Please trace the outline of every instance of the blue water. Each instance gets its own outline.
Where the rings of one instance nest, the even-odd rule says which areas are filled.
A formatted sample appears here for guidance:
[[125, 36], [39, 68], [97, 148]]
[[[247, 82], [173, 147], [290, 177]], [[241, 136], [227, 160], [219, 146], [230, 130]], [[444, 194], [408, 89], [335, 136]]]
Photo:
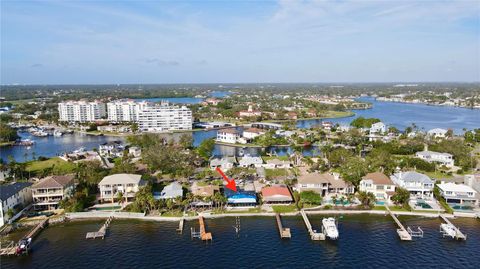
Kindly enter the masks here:
[[[400, 129], [403, 129], [415, 122], [419, 128], [426, 130], [434, 128], [451, 128], [457, 133], [462, 133], [464, 128], [469, 129], [480, 128], [480, 110], [475, 110], [463, 108], [449, 107], [431, 106], [419, 104], [409, 104], [389, 102], [382, 102], [376, 101], [372, 98], [361, 98], [360, 100], [371, 102], [373, 105], [373, 109], [363, 110], [355, 110], [356, 115], [351, 117], [323, 120], [348, 125], [354, 118], [359, 116], [379, 118], [388, 125], [392, 125]], [[30, 160], [34, 151], [37, 156], [53, 157], [66, 151], [70, 151], [82, 146], [88, 149], [92, 149], [105, 142], [120, 139], [109, 137], [77, 136], [66, 136], [58, 138], [53, 137], [41, 138], [33, 138], [37, 143], [29, 149], [25, 147], [4, 147], [0, 148], [0, 157], [6, 160], [10, 154], [18, 161]], [[214, 155], [225, 155], [230, 156], [241, 153], [250, 154], [255, 156], [262, 154], [262, 149], [256, 148], [238, 148], [227, 146], [216, 145], [214, 151]], [[216, 137], [217, 130], [207, 130], [205, 131], [197, 131], [192, 133], [194, 146], [197, 146], [205, 139]], [[322, 120], [300, 120], [296, 123], [298, 128], [309, 128], [315, 125], [321, 124]], [[290, 148], [276, 148], [264, 149], [268, 152], [274, 152], [281, 156], [293, 153]], [[191, 104], [203, 100], [199, 98], [174, 98], [169, 100], [185, 102]], [[318, 149], [314, 148], [305, 148], [303, 153], [307, 156], [318, 155]], [[215, 92], [220, 96], [224, 96], [230, 94], [227, 92]], [[22, 133], [22, 138], [29, 138], [31, 137]], [[175, 134], [172, 136], [179, 136], [179, 134]], [[25, 152], [27, 155], [25, 159]]]
[[[354, 110], [355, 116], [345, 118], [333, 119], [328, 120], [333, 122], [348, 125], [355, 117], [378, 118], [388, 125], [394, 126], [402, 130], [414, 123], [420, 128], [426, 131], [435, 128], [451, 129], [458, 134], [463, 133], [463, 128], [470, 130], [476, 128], [480, 128], [480, 109], [472, 109], [455, 107], [433, 106], [421, 104], [410, 104], [394, 102], [386, 102], [376, 101], [374, 98], [366, 97], [357, 100], [373, 103], [373, 108], [365, 110]], [[320, 124], [322, 120], [305, 120], [297, 122], [297, 127], [302, 128], [308, 128], [316, 124]]]
[[[399, 217], [406, 226], [415, 227], [419, 226], [425, 231], [424, 238], [416, 238], [410, 242], [404, 242], [399, 240], [393, 220], [387, 216], [365, 215], [343, 216], [339, 221], [339, 230], [340, 236], [338, 241], [311, 241], [300, 216], [282, 218], [283, 226], [291, 229], [292, 239], [280, 239], [274, 217], [240, 217], [241, 229], [238, 236], [234, 232], [235, 217], [206, 220], [206, 230], [212, 233], [213, 241], [207, 244], [197, 239], [192, 240], [189, 233], [191, 226], [198, 230], [198, 221], [186, 221], [183, 234], [176, 233], [178, 222], [131, 221], [114, 219], [110, 227], [110, 231], [106, 239], [86, 240], [85, 233], [99, 229], [103, 221], [83, 221], [51, 226], [42, 232], [33, 242], [31, 255], [19, 257], [1, 257], [1, 269], [20, 268], [199, 268], [381, 268], [460, 268], [464, 269], [477, 268], [480, 263], [480, 221], [472, 219], [456, 219], [452, 221], [468, 236], [466, 241], [458, 241], [442, 237], [439, 233], [440, 219]], [[314, 229], [320, 230], [323, 216], [309, 216]]]

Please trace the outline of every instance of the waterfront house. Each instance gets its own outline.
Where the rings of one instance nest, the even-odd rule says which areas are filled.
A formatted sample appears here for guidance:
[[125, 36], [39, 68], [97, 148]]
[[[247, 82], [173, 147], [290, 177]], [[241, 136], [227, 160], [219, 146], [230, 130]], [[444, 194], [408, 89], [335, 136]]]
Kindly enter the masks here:
[[447, 203], [452, 204], [457, 204], [474, 206], [478, 205], [477, 193], [474, 189], [467, 185], [463, 184], [457, 184], [450, 182], [446, 183], [442, 182], [443, 183], [437, 185], [439, 189], [440, 193]]
[[432, 138], [445, 138], [448, 131], [448, 130], [443, 129], [439, 128], [436, 128], [429, 130], [427, 133], [428, 136]]
[[434, 181], [427, 176], [423, 174], [413, 171], [403, 172], [399, 172], [394, 174], [391, 178], [394, 183], [398, 186], [406, 189], [410, 192], [411, 196], [424, 199], [425, 198], [434, 196], [433, 195]]
[[123, 153], [125, 149], [125, 145], [120, 141], [113, 141], [109, 142], [106, 142], [100, 145], [99, 148], [99, 152], [100, 156], [110, 158], [123, 157]]
[[191, 191], [194, 196], [206, 197], [210, 197], [214, 195], [215, 193], [219, 191], [219, 186], [215, 185], [198, 185], [200, 184], [196, 181], [192, 183], [191, 190]]
[[291, 194], [290, 191], [286, 185], [275, 185], [273, 186], [263, 187], [261, 191], [263, 203], [268, 204], [289, 204], [293, 202], [293, 199]]
[[218, 142], [225, 143], [229, 143], [233, 144], [237, 143], [237, 142], [241, 136], [240, 137], [240, 133], [238, 130], [232, 128], [219, 130], [218, 129], [216, 141]]
[[13, 183], [0, 185], [0, 227], [7, 223], [14, 215], [9, 215], [8, 213], [11, 209], [14, 213], [14, 214], [21, 210], [32, 202], [32, 194], [31, 187], [32, 183], [26, 182], [15, 182]]
[[453, 155], [448, 153], [443, 153], [431, 151], [422, 151], [416, 153], [416, 157], [426, 161], [429, 162], [439, 163], [440, 164], [450, 168], [454, 166], [454, 162]]
[[215, 157], [210, 160], [210, 167], [213, 171], [214, 170], [218, 167], [220, 167], [224, 172], [232, 168], [236, 165], [237, 161], [235, 157], [220, 157], [222, 158]]
[[243, 131], [243, 137], [248, 140], [252, 140], [256, 137], [257, 137], [266, 133], [266, 131], [258, 128], [248, 128]]
[[60, 201], [71, 196], [73, 194], [75, 186], [74, 181], [74, 175], [65, 175], [59, 176], [55, 175], [53, 176], [49, 176], [42, 179], [31, 187], [32, 189], [32, 195], [34, 207], [35, 210], [53, 210], [57, 209]]
[[145, 185], [145, 182], [141, 179], [141, 175], [137, 174], [115, 174], [104, 177], [99, 183], [98, 186], [100, 190], [100, 199], [104, 201], [113, 201], [118, 198], [120, 192], [122, 194], [124, 199], [129, 200], [133, 199], [138, 191], [140, 187]]
[[261, 157], [255, 156], [246, 155], [243, 157], [239, 158], [239, 167], [251, 168], [256, 167], [262, 167], [263, 163], [263, 159]]
[[350, 184], [341, 179], [338, 173], [319, 173], [316, 172], [312, 173], [305, 173], [297, 178], [297, 183], [296, 188], [299, 192], [308, 191], [314, 191], [324, 196], [335, 193], [336, 194], [350, 194], [354, 193], [354, 187]]
[[237, 188], [237, 192], [234, 192], [228, 189], [225, 189], [225, 193], [224, 193], [227, 199], [227, 205], [231, 207], [253, 207], [257, 205], [257, 197], [255, 192], [253, 191], [246, 191], [239, 188]]
[[287, 169], [292, 167], [291, 162], [287, 160], [271, 159], [266, 161], [266, 164], [262, 165], [266, 168], [269, 169]]
[[181, 184], [177, 182], [173, 182], [168, 185], [164, 187], [159, 196], [158, 194], [155, 195], [155, 199], [171, 199], [182, 198], [183, 196], [183, 188]]
[[388, 202], [395, 191], [395, 185], [389, 177], [384, 174], [379, 172], [369, 173], [362, 178], [359, 185], [359, 190], [362, 191], [369, 192], [374, 194], [377, 200], [381, 201]]
[[478, 192], [480, 192], [480, 174], [476, 174], [474, 175], [465, 175], [464, 179], [464, 183], [469, 186], [471, 187]]
[[370, 134], [377, 133], [378, 133], [382, 134], [386, 132], [386, 125], [382, 122], [378, 122], [373, 124], [372, 124], [369, 130], [370, 132]]

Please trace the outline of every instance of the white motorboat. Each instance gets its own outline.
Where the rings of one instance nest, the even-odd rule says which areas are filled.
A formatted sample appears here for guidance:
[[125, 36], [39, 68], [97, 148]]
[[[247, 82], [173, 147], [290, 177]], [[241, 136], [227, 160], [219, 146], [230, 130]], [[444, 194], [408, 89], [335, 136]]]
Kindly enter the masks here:
[[61, 131], [55, 130], [53, 133], [54, 136], [57, 137], [61, 137], [63, 134]]
[[454, 226], [450, 224], [444, 223], [443, 222], [440, 226], [440, 228], [444, 236], [449, 236], [453, 238], [455, 238], [456, 234], [456, 230]]
[[326, 236], [331, 239], [334, 240], [338, 239], [339, 235], [339, 233], [337, 227], [335, 218], [331, 217], [327, 218], [324, 218], [322, 221], [323, 226], [323, 230]]

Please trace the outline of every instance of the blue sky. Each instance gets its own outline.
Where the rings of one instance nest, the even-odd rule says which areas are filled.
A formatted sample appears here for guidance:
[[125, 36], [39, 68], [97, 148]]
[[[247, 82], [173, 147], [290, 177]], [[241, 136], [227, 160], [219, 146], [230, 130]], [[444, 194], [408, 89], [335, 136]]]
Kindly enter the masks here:
[[229, 1], [1, 1], [1, 84], [39, 84], [148, 83], [271, 82], [369, 82], [412, 81], [480, 81], [480, 1]]

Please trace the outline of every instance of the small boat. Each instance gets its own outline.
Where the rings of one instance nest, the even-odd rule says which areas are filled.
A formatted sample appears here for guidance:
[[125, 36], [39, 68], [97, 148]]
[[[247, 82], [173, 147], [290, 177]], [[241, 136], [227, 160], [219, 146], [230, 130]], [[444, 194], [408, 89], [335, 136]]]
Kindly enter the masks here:
[[453, 225], [445, 223], [442, 223], [440, 226], [440, 228], [444, 236], [446, 235], [451, 237], [455, 239], [456, 233], [457, 235], [455, 227]]
[[335, 218], [331, 217], [327, 218], [325, 218], [322, 220], [323, 228], [325, 235], [329, 238], [333, 240], [334, 240], [338, 239], [339, 235], [339, 233], [337, 227]]
[[64, 134], [63, 133], [57, 130], [56, 129], [53, 133], [54, 136], [56, 137], [60, 137]]
[[18, 243], [16, 251], [17, 255], [23, 254], [27, 252], [30, 246], [32, 239], [33, 238], [22, 238]]
[[83, 147], [81, 147], [73, 151], [73, 153], [81, 153], [85, 151], [85, 148]]
[[17, 140], [15, 144], [15, 145], [22, 146], [30, 146], [34, 144], [35, 142], [35, 141], [28, 139], [20, 139], [22, 140]]
[[48, 133], [42, 130], [38, 130], [40, 131], [33, 132], [32, 135], [39, 137], [44, 137], [48, 136]]

